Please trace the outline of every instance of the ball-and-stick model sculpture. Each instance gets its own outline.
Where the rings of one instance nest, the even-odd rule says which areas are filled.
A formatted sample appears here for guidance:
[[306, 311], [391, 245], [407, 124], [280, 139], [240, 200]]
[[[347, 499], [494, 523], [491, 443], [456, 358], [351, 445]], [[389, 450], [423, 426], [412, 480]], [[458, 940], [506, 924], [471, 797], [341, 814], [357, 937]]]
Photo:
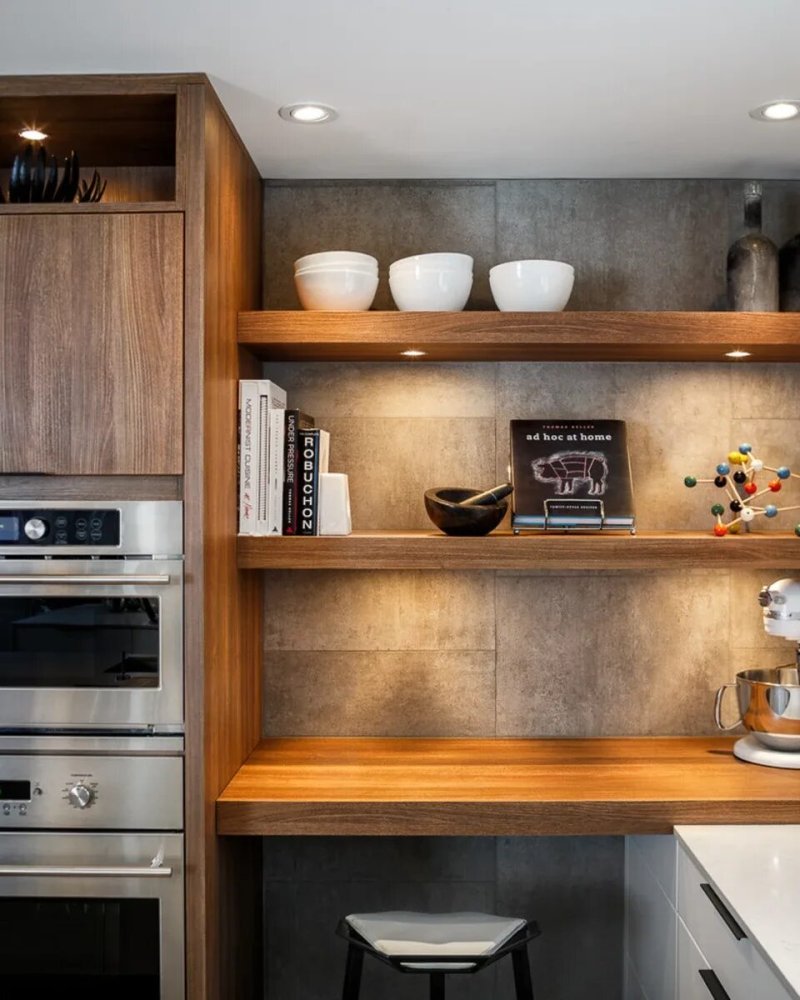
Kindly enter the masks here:
[[[800, 510], [800, 504], [791, 506], [778, 506], [773, 503], [757, 504], [758, 499], [770, 494], [778, 494], [789, 479], [800, 479], [800, 474], [794, 473], [786, 466], [772, 468], [754, 456], [750, 444], [742, 443], [737, 450], [729, 453], [726, 460], [716, 466], [716, 477], [707, 479], [685, 476], [684, 485], [692, 489], [699, 483], [711, 483], [725, 492], [731, 517], [727, 522], [723, 520], [727, 508], [721, 503], [715, 503], [710, 510], [715, 519], [714, 534], [720, 537], [738, 530], [741, 524], [751, 524], [759, 515], [771, 519], [785, 511]], [[759, 489], [757, 478], [764, 471], [775, 475], [764, 488]], [[800, 523], [794, 526], [794, 533], [800, 537]], [[731, 474], [732, 467], [736, 467], [735, 471]]]

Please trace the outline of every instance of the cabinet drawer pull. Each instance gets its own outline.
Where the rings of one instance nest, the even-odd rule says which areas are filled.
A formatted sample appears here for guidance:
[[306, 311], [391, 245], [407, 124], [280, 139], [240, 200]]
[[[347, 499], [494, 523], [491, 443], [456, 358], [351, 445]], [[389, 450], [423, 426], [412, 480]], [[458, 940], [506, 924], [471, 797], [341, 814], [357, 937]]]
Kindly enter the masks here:
[[701, 883], [700, 887], [712, 904], [737, 941], [745, 939], [747, 935], [738, 923], [715, 891], [712, 886], [706, 883]]
[[699, 974], [713, 1000], [730, 1000], [729, 996], [716, 975], [712, 969], [700, 969]]

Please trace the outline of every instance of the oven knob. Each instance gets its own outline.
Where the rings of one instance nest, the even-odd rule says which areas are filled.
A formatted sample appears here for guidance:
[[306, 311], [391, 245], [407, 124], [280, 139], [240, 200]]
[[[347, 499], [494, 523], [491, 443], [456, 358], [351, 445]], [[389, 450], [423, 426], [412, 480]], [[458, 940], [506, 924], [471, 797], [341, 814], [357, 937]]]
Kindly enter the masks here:
[[28, 539], [35, 541], [40, 540], [47, 532], [47, 524], [42, 518], [34, 517], [25, 522], [24, 531]]
[[71, 805], [80, 809], [86, 809], [92, 804], [94, 797], [93, 791], [85, 785], [79, 783], [68, 790], [68, 799]]

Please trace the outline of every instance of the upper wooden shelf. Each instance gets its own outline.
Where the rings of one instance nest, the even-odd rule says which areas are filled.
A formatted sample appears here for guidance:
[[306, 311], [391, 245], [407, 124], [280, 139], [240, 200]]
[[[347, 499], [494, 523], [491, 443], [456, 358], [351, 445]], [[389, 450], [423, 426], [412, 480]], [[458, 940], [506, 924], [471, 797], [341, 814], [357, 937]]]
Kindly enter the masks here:
[[663, 738], [614, 739], [274, 739], [261, 742], [217, 799], [217, 833], [237, 835], [430, 835], [497, 836], [670, 833], [675, 824], [800, 823], [800, 803], [795, 772], [745, 764], [732, 756], [730, 738]]
[[773, 532], [716, 538], [709, 532], [643, 532], [633, 536], [622, 533], [527, 534], [516, 536], [505, 530], [483, 537], [447, 537], [437, 532], [409, 531], [401, 532], [357, 532], [347, 536], [284, 537], [240, 536], [238, 540], [238, 565], [242, 569], [361, 570], [422, 570], [509, 569], [513, 570], [618, 569], [630, 570], [702, 568], [713, 569], [743, 568], [784, 569], [800, 565], [800, 540], [793, 533]]
[[800, 314], [780, 313], [663, 312], [563, 312], [559, 313], [443, 312], [308, 312], [298, 311], [242, 312], [239, 316], [239, 342], [267, 361], [405, 361], [400, 352], [410, 349], [424, 351], [425, 361], [725, 361], [725, 351], [746, 349], [754, 362], [800, 361]]

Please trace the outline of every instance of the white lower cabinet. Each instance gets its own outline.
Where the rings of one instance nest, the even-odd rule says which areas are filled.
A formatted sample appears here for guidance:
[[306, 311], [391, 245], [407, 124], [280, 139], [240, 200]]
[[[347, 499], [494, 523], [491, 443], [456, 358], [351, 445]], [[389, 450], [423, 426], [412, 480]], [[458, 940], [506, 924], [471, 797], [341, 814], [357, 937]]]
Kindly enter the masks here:
[[[778, 1000], [791, 1000], [791, 996], [779, 981], [708, 878], [700, 870], [681, 847], [678, 852], [678, 880], [677, 905], [678, 913], [702, 955], [712, 969], [723, 991], [708, 989], [704, 1000]], [[683, 996], [679, 991], [678, 1000], [683, 1000]]]
[[709, 972], [710, 967], [682, 920], [677, 917], [677, 1000], [711, 1000], [714, 996], [701, 975], [701, 971]]
[[625, 1000], [798, 1000], [783, 985], [712, 884], [673, 836], [626, 837], [625, 938]]

